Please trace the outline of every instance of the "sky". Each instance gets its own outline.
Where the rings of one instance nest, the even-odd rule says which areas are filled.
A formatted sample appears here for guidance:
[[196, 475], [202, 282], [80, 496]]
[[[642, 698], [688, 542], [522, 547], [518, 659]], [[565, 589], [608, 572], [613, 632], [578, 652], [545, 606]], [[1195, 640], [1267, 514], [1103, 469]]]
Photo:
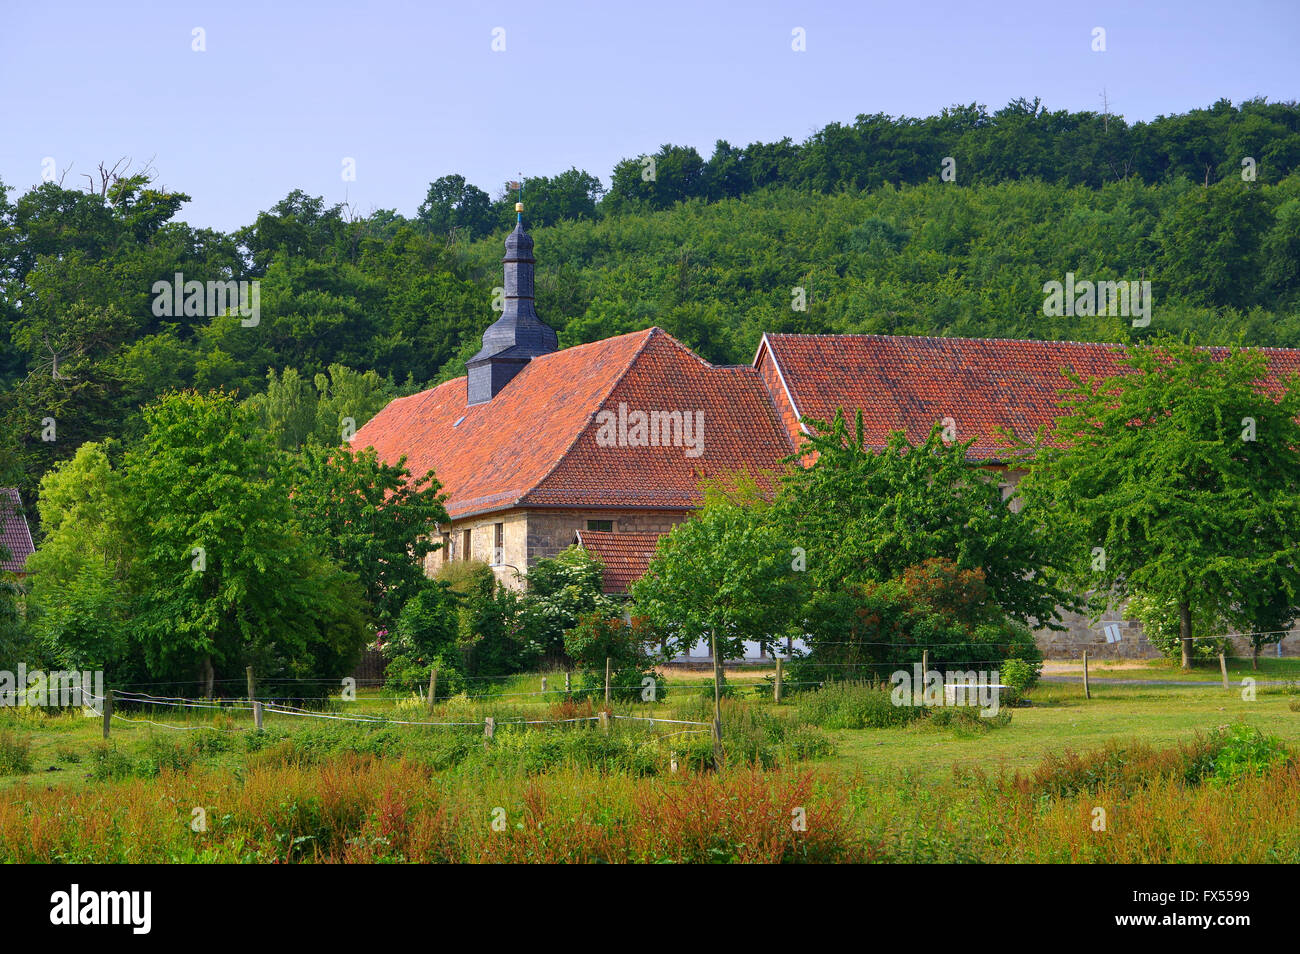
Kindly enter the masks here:
[[[233, 231], [297, 188], [365, 214], [384, 208], [412, 217], [434, 178], [457, 172], [496, 197], [507, 179], [585, 168], [607, 184], [615, 162], [672, 144], [695, 146], [706, 159], [719, 138], [737, 145], [790, 137], [798, 143], [829, 122], [851, 123], [858, 114], [930, 115], [952, 104], [982, 103], [994, 110], [1016, 97], [1040, 98], [1048, 109], [1101, 110], [1104, 92], [1111, 112], [1135, 121], [1209, 105], [1219, 99], [1300, 100], [1300, 0], [1224, 4], [1207, 0], [1132, 0], [1114, 3], [838, 0], [834, 2], [579, 2], [542, 0], [524, 3], [346, 2], [61, 2], [56, 6], [0, 0], [0, 180], [21, 195], [51, 169], [69, 187], [86, 184], [80, 174], [123, 157], [155, 171], [157, 184], [192, 196], [178, 217], [196, 226]], [[1105, 51], [1093, 50], [1097, 27], [1105, 30]], [[795, 30], [802, 30], [805, 49], [797, 52]]]

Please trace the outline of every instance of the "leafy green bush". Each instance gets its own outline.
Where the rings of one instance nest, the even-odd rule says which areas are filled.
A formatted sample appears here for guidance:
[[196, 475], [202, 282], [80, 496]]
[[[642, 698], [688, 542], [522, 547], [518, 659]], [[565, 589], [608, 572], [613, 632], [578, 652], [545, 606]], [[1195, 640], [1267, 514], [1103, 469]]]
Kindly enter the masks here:
[[1015, 694], [1020, 695], [1032, 689], [1037, 683], [1040, 677], [1043, 663], [1041, 659], [1034, 661], [1028, 661], [1018, 658], [1011, 658], [1003, 661], [1000, 666], [1000, 678], [1002, 683], [1010, 688]]
[[926, 723], [935, 727], [950, 727], [960, 736], [981, 735], [998, 728], [1004, 728], [1011, 723], [1011, 712], [1005, 708], [1000, 708], [996, 714], [987, 716], [981, 714], [982, 710], [974, 706], [949, 706], [925, 707], [920, 710], [926, 717]]
[[933, 558], [906, 568], [888, 580], [867, 580], [851, 586], [833, 586], [814, 594], [809, 604], [810, 654], [791, 661], [788, 670], [791, 684], [887, 677], [892, 670], [909, 669], [928, 655], [932, 669], [971, 669], [990, 665], [991, 661], [1018, 659], [1039, 664], [1043, 658], [1030, 629], [1007, 615], [996, 602], [994, 589], [985, 582], [983, 570], [962, 569], [946, 558]]
[[[650, 621], [640, 615], [628, 620], [599, 611], [582, 615], [574, 627], [564, 634], [564, 645], [567, 653], [576, 663], [582, 675], [581, 685], [585, 692], [603, 691], [606, 658], [611, 662], [611, 695], [621, 701], [662, 701], [666, 698], [667, 684], [653, 669], [653, 657], [647, 647], [657, 642], [659, 637]], [[646, 699], [647, 679], [654, 680], [653, 699]]]
[[805, 723], [829, 729], [847, 729], [880, 728], [904, 725], [919, 719], [922, 711], [918, 706], [897, 706], [892, 703], [890, 689], [861, 682], [827, 683], [822, 689], [798, 694], [795, 699], [799, 720]]
[[196, 747], [189, 741], [174, 740], [163, 736], [155, 735], [148, 738], [145, 744], [145, 753], [137, 769], [138, 773], [146, 777], [155, 777], [166, 771], [185, 772], [192, 766], [197, 756]]
[[24, 774], [30, 771], [30, 751], [31, 743], [30, 739], [8, 731], [0, 732], [0, 775], [11, 775]]
[[1264, 735], [1258, 728], [1244, 724], [1237, 724], [1230, 727], [1216, 729], [1210, 735], [1210, 744], [1207, 757], [1199, 761], [1196, 767], [1204, 778], [1216, 785], [1228, 785], [1242, 777], [1263, 775], [1271, 769], [1289, 763], [1292, 754], [1278, 737]]
[[127, 754], [110, 745], [100, 745], [92, 754], [91, 763], [91, 777], [96, 781], [107, 781], [128, 778], [136, 774], [137, 768], [135, 761]]
[[1069, 749], [1062, 753], [1049, 752], [1029, 778], [1023, 778], [1017, 773], [1012, 784], [1022, 791], [1041, 796], [1064, 797], [1110, 789], [1126, 797], [1160, 779], [1172, 780], [1191, 786], [1207, 783], [1226, 786], [1245, 776], [1263, 774], [1290, 761], [1293, 755], [1278, 738], [1264, 735], [1256, 728], [1242, 724], [1216, 729], [1206, 735], [1199, 734], [1189, 743], [1158, 750], [1143, 743], [1112, 740], [1099, 749], [1081, 754]]

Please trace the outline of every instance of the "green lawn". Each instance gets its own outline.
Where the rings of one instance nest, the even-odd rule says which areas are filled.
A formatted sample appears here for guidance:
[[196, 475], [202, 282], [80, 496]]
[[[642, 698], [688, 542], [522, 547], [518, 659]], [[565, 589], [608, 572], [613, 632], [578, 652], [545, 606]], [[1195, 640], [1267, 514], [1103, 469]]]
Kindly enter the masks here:
[[926, 726], [829, 732], [838, 747], [831, 764], [845, 771], [858, 771], [883, 781], [910, 773], [933, 780], [950, 777], [954, 766], [982, 769], [989, 774], [1033, 768], [1047, 751], [1084, 750], [1099, 747], [1108, 739], [1139, 740], [1157, 747], [1190, 739], [1197, 733], [1235, 722], [1248, 722], [1293, 744], [1300, 743], [1300, 712], [1290, 710], [1290, 702], [1300, 698], [1277, 689], [1259, 689], [1255, 702], [1242, 701], [1240, 690], [1148, 686], [1092, 686], [1092, 699], [1084, 700], [1080, 686], [1043, 684], [1031, 694], [1032, 706], [1013, 708], [1009, 727], [966, 738]]
[[[978, 768], [991, 774], [1032, 768], [1047, 751], [1095, 749], [1109, 739], [1136, 739], [1154, 745], [1172, 744], [1227, 723], [1245, 721], [1292, 743], [1300, 743], [1299, 695], [1293, 686], [1259, 686], [1255, 701], [1244, 701], [1235, 677], [1233, 690], [1223, 691], [1214, 681], [1205, 686], [1093, 684], [1091, 700], [1085, 700], [1079, 683], [1044, 683], [1030, 695], [1030, 705], [1013, 709], [1009, 727], [968, 736], [922, 723], [899, 728], [827, 731], [837, 750], [820, 764], [832, 769], [885, 782], [913, 777], [929, 781], [950, 778], [954, 767]], [[0, 790], [23, 782], [59, 787], [95, 784], [87, 778], [87, 762], [101, 742], [102, 721], [73, 714], [51, 715], [31, 710], [0, 711], [0, 730], [30, 739], [30, 773], [0, 776]], [[479, 721], [489, 713], [502, 722], [512, 718], [545, 719], [551, 705], [562, 699], [563, 673], [547, 674], [548, 695], [541, 696], [541, 674], [510, 678], [493, 698], [441, 704], [434, 721]], [[616, 708], [624, 713], [673, 718], [681, 707], [708, 694], [709, 673], [676, 670], [669, 676], [669, 698], [657, 705], [623, 703]], [[159, 708], [155, 711], [118, 710], [129, 718], [192, 727], [217, 725], [234, 736], [251, 729], [249, 714]], [[417, 722], [431, 719], [415, 695], [398, 699], [374, 689], [361, 689], [356, 702], [339, 708], [339, 714], [375, 716]], [[149, 725], [147, 721], [113, 721], [112, 744], [132, 754], [143, 753], [154, 736], [181, 738], [192, 733]], [[266, 715], [267, 732], [280, 733], [341, 723], [276, 714]], [[1113, 675], [1127, 681], [1154, 676], [1176, 678], [1179, 671], [1159, 664], [1115, 671]], [[736, 687], [760, 681], [770, 670], [750, 669], [727, 674]], [[1272, 661], [1274, 665], [1260, 675], [1281, 679], [1296, 671], [1296, 660]], [[215, 764], [238, 768], [244, 756], [239, 745], [214, 756]], [[448, 730], [412, 725], [402, 729], [414, 735]], [[771, 709], [771, 701], [753, 697], [748, 704]], [[793, 717], [795, 707], [788, 701], [776, 711]]]

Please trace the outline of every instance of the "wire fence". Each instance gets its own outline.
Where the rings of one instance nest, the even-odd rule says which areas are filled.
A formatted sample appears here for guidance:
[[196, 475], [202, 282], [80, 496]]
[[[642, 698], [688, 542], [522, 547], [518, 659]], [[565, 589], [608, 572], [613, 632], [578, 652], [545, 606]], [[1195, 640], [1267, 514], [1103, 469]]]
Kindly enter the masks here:
[[[181, 726], [128, 716], [114, 710], [117, 703], [185, 709], [214, 710], [224, 713], [251, 712], [259, 729], [263, 714], [274, 714], [294, 718], [372, 725], [445, 728], [485, 728], [489, 737], [496, 728], [509, 726], [546, 727], [612, 721], [643, 723], [652, 731], [657, 724], [670, 725], [702, 726], [706, 732], [712, 723], [652, 716], [638, 716], [608, 712], [587, 716], [547, 719], [497, 719], [491, 716], [472, 721], [445, 721], [400, 719], [363, 713], [352, 715], [314, 711], [271, 701], [241, 704], [237, 701], [216, 703], [211, 701], [171, 696], [154, 696], [136, 691], [113, 689], [100, 696], [84, 689], [81, 696], [95, 704], [99, 713], [107, 702], [109, 719], [126, 723], [143, 724], [180, 731], [215, 729], [222, 731], [246, 731], [246, 729], [204, 725]], [[685, 730], [674, 735], [696, 730]]]

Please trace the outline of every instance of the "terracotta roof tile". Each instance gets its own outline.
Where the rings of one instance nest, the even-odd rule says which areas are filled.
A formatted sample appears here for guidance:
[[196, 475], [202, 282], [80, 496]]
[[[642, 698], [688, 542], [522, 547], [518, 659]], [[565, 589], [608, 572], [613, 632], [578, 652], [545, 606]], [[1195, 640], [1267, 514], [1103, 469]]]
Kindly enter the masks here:
[[0, 560], [0, 572], [22, 573], [27, 559], [34, 551], [33, 540], [25, 516], [20, 496], [16, 488], [0, 488], [0, 547], [9, 554], [8, 559]]
[[[466, 407], [466, 378], [459, 378], [427, 391], [393, 401], [354, 435], [352, 447], [374, 446], [382, 459], [393, 462], [406, 453], [413, 474], [433, 469], [448, 496], [446, 507], [453, 518], [514, 506], [691, 508], [699, 504], [699, 480], [746, 469], [752, 473], [776, 469], [793, 448], [779, 425], [771, 399], [754, 367], [712, 367], [657, 327], [536, 357], [489, 403]], [[703, 412], [703, 452], [689, 457], [683, 447], [597, 446], [598, 411], [618, 413], [620, 402], [630, 411]]]
[[[1031, 439], [1039, 426], [1048, 425], [1061, 413], [1055, 402], [1069, 383], [1062, 370], [1070, 367], [1086, 378], [1109, 376], [1126, 370], [1119, 363], [1123, 347], [1109, 344], [1020, 340], [863, 335], [804, 335], [768, 334], [756, 357], [756, 365], [765, 362], [764, 350], [769, 348], [800, 417], [831, 420], [837, 408], [863, 411], [865, 441], [874, 448], [886, 445], [890, 431], [904, 430], [913, 443], [925, 438], [933, 424], [951, 416], [958, 440], [976, 439], [971, 451], [973, 457], [998, 459], [1007, 455], [996, 430], [1003, 426], [1025, 440]], [[1300, 350], [1263, 348], [1273, 376], [1300, 371]], [[1214, 348], [1212, 352], [1226, 355], [1226, 349]]]
[[625, 593], [630, 585], [644, 574], [655, 552], [659, 540], [663, 534], [654, 532], [629, 532], [577, 531], [578, 544], [600, 559], [604, 565], [604, 579], [603, 592], [608, 593]]

